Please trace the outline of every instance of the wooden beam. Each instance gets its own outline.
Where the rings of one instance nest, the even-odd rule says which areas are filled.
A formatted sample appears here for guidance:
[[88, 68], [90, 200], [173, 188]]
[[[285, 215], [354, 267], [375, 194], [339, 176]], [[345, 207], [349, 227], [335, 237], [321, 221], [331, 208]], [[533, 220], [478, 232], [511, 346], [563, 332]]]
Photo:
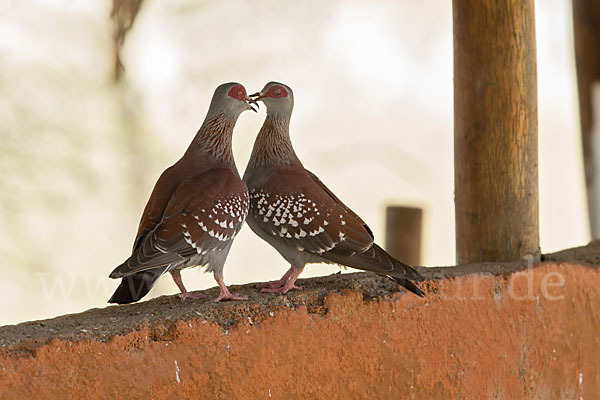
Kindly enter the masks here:
[[421, 245], [422, 217], [423, 213], [421, 209], [417, 208], [394, 206], [389, 206], [386, 210], [386, 228], [385, 249], [395, 258], [410, 265], [421, 265]]
[[573, 0], [573, 18], [576, 62], [578, 86], [581, 133], [584, 167], [586, 183], [590, 228], [592, 239], [600, 239], [600, 128], [600, 81], [600, 0]]
[[454, 60], [454, 97], [456, 250], [458, 263], [520, 260], [527, 255], [539, 260], [538, 148], [537, 135], [537, 85], [534, 0], [453, 0]]

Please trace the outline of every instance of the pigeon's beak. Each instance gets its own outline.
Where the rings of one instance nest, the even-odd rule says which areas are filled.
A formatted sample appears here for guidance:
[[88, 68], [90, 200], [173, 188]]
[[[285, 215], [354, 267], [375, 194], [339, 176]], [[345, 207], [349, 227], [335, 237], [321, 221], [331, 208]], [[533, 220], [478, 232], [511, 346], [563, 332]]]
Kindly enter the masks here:
[[268, 96], [265, 93], [261, 92], [257, 92], [255, 93], [250, 95], [250, 97], [253, 97], [255, 102], [262, 99], [263, 98]]
[[[259, 106], [256, 100], [251, 98], [252, 97], [246, 97], [245, 101], [248, 106], [248, 108], [257, 113]], [[256, 105], [256, 108], [253, 107], [253, 105]]]

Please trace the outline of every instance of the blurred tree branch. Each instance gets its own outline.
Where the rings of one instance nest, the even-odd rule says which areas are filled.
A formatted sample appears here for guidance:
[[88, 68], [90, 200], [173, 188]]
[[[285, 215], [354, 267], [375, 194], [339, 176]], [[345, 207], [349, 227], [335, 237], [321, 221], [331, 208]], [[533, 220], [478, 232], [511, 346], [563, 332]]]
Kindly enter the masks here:
[[115, 57], [114, 72], [114, 78], [115, 82], [119, 82], [121, 79], [124, 71], [124, 67], [121, 60], [121, 51], [125, 41], [126, 36], [132, 27], [140, 10], [144, 0], [113, 0], [113, 5], [110, 16], [113, 22], [113, 33]]
[[145, 189], [148, 184], [146, 174], [145, 166], [148, 161], [148, 148], [141, 129], [140, 101], [134, 88], [128, 84], [122, 57], [123, 48], [126, 38], [132, 29], [141, 9], [144, 0], [113, 0], [112, 4], [111, 17], [113, 29], [114, 62], [113, 79], [116, 98], [120, 106], [119, 111], [120, 129], [125, 147], [128, 154], [127, 173], [130, 178], [131, 185], [130, 192], [131, 200], [130, 204], [137, 210], [144, 197]]

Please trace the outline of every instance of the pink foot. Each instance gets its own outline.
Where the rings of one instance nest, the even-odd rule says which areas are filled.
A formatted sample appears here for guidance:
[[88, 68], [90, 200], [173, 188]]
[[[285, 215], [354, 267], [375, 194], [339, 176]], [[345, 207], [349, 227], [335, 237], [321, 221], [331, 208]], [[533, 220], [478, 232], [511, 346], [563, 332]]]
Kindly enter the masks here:
[[219, 302], [222, 300], [248, 300], [248, 298], [244, 296], [239, 295], [239, 293], [233, 294], [229, 291], [226, 285], [224, 284], [222, 276], [215, 274], [215, 278], [220, 288], [220, 294], [212, 302]]
[[286, 285], [278, 287], [263, 288], [260, 292], [271, 293], [285, 294], [289, 291], [293, 289], [298, 290], [303, 290], [303, 287], [293, 284], [288, 286]]
[[290, 276], [294, 273], [294, 271], [293, 267], [290, 267], [290, 268], [284, 275], [281, 279], [275, 281], [271, 281], [262, 283], [259, 283], [255, 286], [258, 288], [280, 288], [284, 286], [287, 282], [288, 281]]
[[233, 294], [229, 293], [231, 292], [227, 292], [225, 293], [221, 292], [221, 294], [211, 301], [216, 302], [214, 303], [219, 302], [223, 300], [248, 300], [248, 297], [239, 295], [239, 293]]
[[179, 296], [182, 302], [188, 298], [195, 299], [199, 299], [207, 297], [205, 294], [196, 292], [188, 292], [183, 283], [179, 270], [171, 270], [170, 272], [172, 276], [174, 281], [179, 288], [180, 292]]
[[261, 290], [261, 292], [265, 292], [282, 294], [286, 294], [290, 290], [294, 289], [298, 290], [302, 290], [302, 287], [294, 284], [296, 280], [304, 268], [296, 270], [292, 267], [280, 281], [284, 281], [285, 278], [285, 283], [279, 287], [268, 287]]
[[196, 299], [200, 299], [208, 297], [205, 294], [197, 292], [183, 292], [179, 294], [179, 296], [182, 302], [186, 300], [187, 298]]

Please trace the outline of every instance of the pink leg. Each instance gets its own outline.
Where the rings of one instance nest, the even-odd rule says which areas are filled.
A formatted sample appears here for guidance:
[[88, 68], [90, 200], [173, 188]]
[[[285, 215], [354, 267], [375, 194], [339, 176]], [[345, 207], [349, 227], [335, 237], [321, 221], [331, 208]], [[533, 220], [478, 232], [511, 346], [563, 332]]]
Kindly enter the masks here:
[[181, 275], [179, 270], [172, 270], [168, 272], [170, 272], [173, 279], [176, 284], [180, 290], [179, 298], [183, 301], [187, 298], [199, 299], [207, 296], [202, 293], [197, 293], [191, 292], [191, 293], [187, 291], [182, 281]]
[[284, 294], [287, 293], [290, 289], [302, 290], [302, 287], [295, 285], [296, 280], [303, 270], [303, 268], [297, 270], [292, 268], [293, 270], [292, 274], [289, 277], [284, 286], [277, 288], [265, 288], [260, 291], [265, 292]]
[[280, 280], [273, 281], [261, 283], [259, 283], [255, 286], [258, 288], [278, 288], [283, 287], [293, 273], [295, 268], [291, 267], [290, 268], [284, 275]]
[[216, 275], [214, 276], [220, 288], [220, 294], [214, 300], [213, 298], [213, 302], [218, 302], [222, 300], [247, 300], [248, 298], [244, 296], [240, 296], [239, 294], [231, 294], [226, 285], [224, 284], [223, 279], [221, 276]]

